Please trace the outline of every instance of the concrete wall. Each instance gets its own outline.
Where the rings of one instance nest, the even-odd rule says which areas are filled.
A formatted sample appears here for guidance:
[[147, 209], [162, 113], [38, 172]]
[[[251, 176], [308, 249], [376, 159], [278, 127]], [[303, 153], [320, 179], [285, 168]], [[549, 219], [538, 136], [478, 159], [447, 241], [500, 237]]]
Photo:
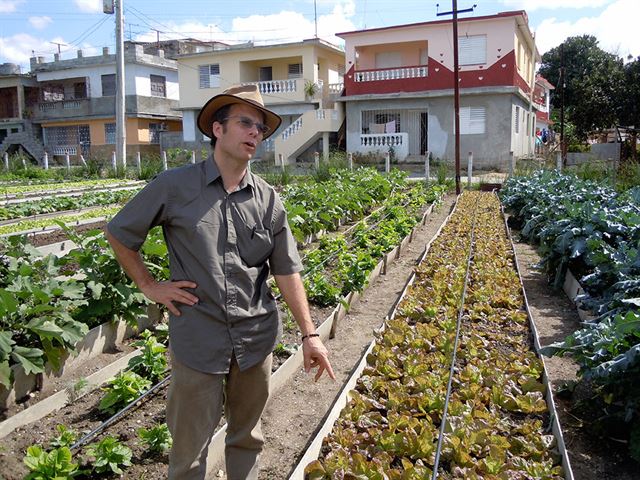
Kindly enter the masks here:
[[567, 152], [567, 165], [577, 165], [590, 162], [591, 161], [619, 161], [621, 144], [619, 143], [607, 143], [605, 144], [592, 144], [589, 152], [582, 153], [578, 152]]
[[[451, 161], [455, 158], [453, 127], [453, 103], [451, 96], [435, 96], [424, 98], [397, 98], [385, 100], [349, 101], [346, 106], [347, 118], [347, 151], [359, 152], [361, 128], [361, 112], [365, 110], [403, 110], [402, 116], [407, 115], [410, 110], [426, 110], [428, 115], [428, 150], [437, 158]], [[509, 153], [511, 149], [512, 119], [511, 115], [512, 103], [517, 97], [512, 94], [495, 94], [491, 95], [476, 95], [462, 96], [460, 105], [473, 107], [484, 106], [486, 114], [485, 134], [464, 134], [460, 136], [460, 150], [461, 162], [466, 162], [468, 152], [473, 152], [475, 165], [479, 168], [496, 168], [504, 171], [508, 170]], [[420, 132], [414, 132], [415, 136]]]

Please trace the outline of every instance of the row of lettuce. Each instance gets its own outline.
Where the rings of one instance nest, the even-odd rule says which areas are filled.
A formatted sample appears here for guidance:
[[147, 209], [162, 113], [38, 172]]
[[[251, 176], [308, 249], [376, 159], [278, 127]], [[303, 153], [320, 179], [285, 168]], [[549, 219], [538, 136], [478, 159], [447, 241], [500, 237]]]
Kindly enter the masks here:
[[[463, 194], [452, 216], [432, 245], [426, 258], [416, 269], [415, 279], [399, 305], [397, 314], [379, 335], [350, 400], [323, 443], [320, 458], [306, 466], [305, 473], [308, 479], [356, 478], [403, 480], [432, 478], [441, 429], [445, 423], [436, 478], [533, 478], [562, 479], [562, 467], [557, 465], [552, 451], [553, 437], [544, 434], [550, 418], [543, 398], [542, 363], [532, 350], [524, 302], [497, 198], [493, 194], [475, 192]], [[457, 324], [472, 236], [474, 228], [473, 255], [457, 349], [455, 349]], [[454, 349], [456, 353], [454, 374], [446, 418], [444, 408]]]
[[[13, 377], [12, 365], [20, 364], [27, 374], [43, 372], [47, 363], [57, 369], [76, 343], [92, 328], [103, 323], [121, 319], [132, 324], [145, 312], [147, 301], [126, 276], [118, 264], [101, 231], [78, 234], [66, 228], [68, 237], [78, 246], [63, 257], [42, 256], [21, 236], [10, 237], [4, 243], [0, 265], [0, 383], [10, 388]], [[366, 279], [361, 270], [365, 264], [374, 266], [373, 251], [366, 252], [370, 243], [392, 243], [417, 222], [419, 206], [438, 197], [442, 191], [441, 187], [426, 187], [422, 184], [415, 184], [410, 188], [404, 176], [399, 174], [384, 176], [363, 168], [353, 173], [339, 172], [324, 185], [317, 185], [315, 194], [327, 201], [329, 189], [335, 194], [365, 188], [369, 194], [367, 203], [354, 199], [355, 205], [339, 204], [341, 208], [323, 208], [330, 216], [321, 215], [311, 208], [289, 217], [298, 240], [322, 229], [335, 229], [340, 222], [357, 220], [378, 204], [387, 201], [391, 205], [382, 209], [390, 223], [367, 230], [359, 235], [362, 246], [357, 254], [343, 252], [338, 264], [327, 256], [325, 273], [314, 269], [316, 276], [321, 275], [323, 286], [316, 288], [313, 275], [304, 276], [312, 298], [322, 304], [337, 304], [340, 292], [351, 289], [362, 290]], [[168, 278], [168, 255], [160, 229], [153, 229], [141, 250], [144, 260], [158, 280]], [[312, 196], [311, 187], [305, 185], [307, 199]], [[311, 227], [296, 217], [310, 218]], [[291, 202], [295, 195], [286, 195], [286, 202]], [[314, 201], [321, 210], [323, 202], [319, 199]]]
[[590, 312], [593, 317], [563, 341], [544, 348], [543, 353], [550, 355], [569, 355], [579, 364], [581, 380], [591, 386], [598, 403], [590, 402], [590, 408], [600, 405], [591, 426], [599, 431], [628, 441], [630, 455], [640, 462], [640, 391], [637, 380], [640, 369], [640, 189], [636, 188], [621, 193], [595, 182], [582, 180], [552, 171], [541, 171], [531, 176], [511, 178], [501, 192], [502, 201], [512, 216], [511, 221], [525, 239], [539, 245], [542, 258], [541, 266], [556, 287], [560, 288], [569, 269], [585, 290], [576, 300], [578, 306]]

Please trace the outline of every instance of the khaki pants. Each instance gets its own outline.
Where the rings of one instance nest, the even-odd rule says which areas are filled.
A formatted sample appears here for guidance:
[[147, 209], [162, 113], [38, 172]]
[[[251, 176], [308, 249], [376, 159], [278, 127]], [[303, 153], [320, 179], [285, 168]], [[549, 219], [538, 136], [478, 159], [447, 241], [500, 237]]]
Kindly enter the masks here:
[[258, 476], [258, 460], [264, 441], [261, 430], [260, 418], [268, 398], [272, 358], [271, 354], [260, 364], [241, 372], [234, 356], [232, 360], [229, 374], [208, 374], [194, 370], [179, 362], [172, 353], [172, 375], [167, 402], [167, 423], [173, 438], [173, 446], [169, 458], [169, 480], [205, 480], [208, 445], [221, 418], [223, 403], [227, 425], [225, 451], [228, 480], [256, 480]]

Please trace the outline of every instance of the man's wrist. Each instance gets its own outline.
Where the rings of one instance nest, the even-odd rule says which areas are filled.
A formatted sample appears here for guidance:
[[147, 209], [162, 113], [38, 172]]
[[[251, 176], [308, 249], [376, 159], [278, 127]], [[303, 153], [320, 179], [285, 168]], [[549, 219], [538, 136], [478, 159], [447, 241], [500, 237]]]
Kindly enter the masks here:
[[318, 337], [321, 335], [316, 332], [317, 333], [312, 333], [306, 334], [301, 337], [301, 341], [303, 341], [308, 338], [314, 337]]

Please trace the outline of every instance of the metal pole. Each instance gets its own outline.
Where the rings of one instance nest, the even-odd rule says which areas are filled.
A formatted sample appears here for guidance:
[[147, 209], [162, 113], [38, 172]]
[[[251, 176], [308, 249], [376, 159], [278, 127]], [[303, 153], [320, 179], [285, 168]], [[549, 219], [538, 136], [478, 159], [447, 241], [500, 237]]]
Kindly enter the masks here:
[[459, 72], [458, 39], [457, 0], [452, 0], [453, 20], [453, 32], [454, 66], [454, 109], [455, 163], [455, 175], [456, 193], [458, 196], [461, 192], [460, 183], [460, 133], [459, 129], [460, 125], [459, 98]]
[[117, 159], [120, 159], [126, 166], [126, 135], [125, 112], [125, 75], [124, 52], [123, 25], [123, 0], [115, 0], [116, 26], [116, 151]]
[[194, 164], [196, 163], [196, 157], [195, 152], [193, 149], [191, 152], [191, 163]]
[[468, 180], [467, 185], [470, 189], [472, 182], [473, 160], [473, 153], [469, 151], [468, 156], [468, 161], [467, 172]]
[[[7, 152], [6, 151], [3, 155], [4, 165], [5, 170], [9, 170], [9, 156]], [[46, 156], [46, 153], [45, 154]]]
[[138, 173], [139, 177], [140, 176], [142, 172], [141, 169], [141, 155], [140, 151], [137, 151], [136, 154], [136, 165]]
[[48, 170], [49, 168], [48, 153], [46, 152], [44, 152], [43, 159], [43, 166], [45, 170]]
[[70, 157], [68, 153], [66, 154], [65, 155], [65, 164], [68, 172], [69, 170], [70, 172]]
[[112, 167], [114, 171], [114, 176], [118, 177], [117, 176], [117, 161], [116, 152], [114, 151], [112, 151]]
[[385, 155], [385, 172], [388, 173], [390, 172], [390, 154], [388, 151]]
[[350, 152], [347, 154], [348, 164], [348, 168], [351, 172], [353, 169], [353, 154], [354, 153]]
[[320, 157], [319, 152], [314, 152], [314, 157], [315, 169], [318, 170], [320, 165], [320, 161], [319, 159]]
[[167, 161], [167, 156], [166, 151], [162, 151], [162, 158], [163, 170], [165, 170], [165, 172], [168, 168]]

